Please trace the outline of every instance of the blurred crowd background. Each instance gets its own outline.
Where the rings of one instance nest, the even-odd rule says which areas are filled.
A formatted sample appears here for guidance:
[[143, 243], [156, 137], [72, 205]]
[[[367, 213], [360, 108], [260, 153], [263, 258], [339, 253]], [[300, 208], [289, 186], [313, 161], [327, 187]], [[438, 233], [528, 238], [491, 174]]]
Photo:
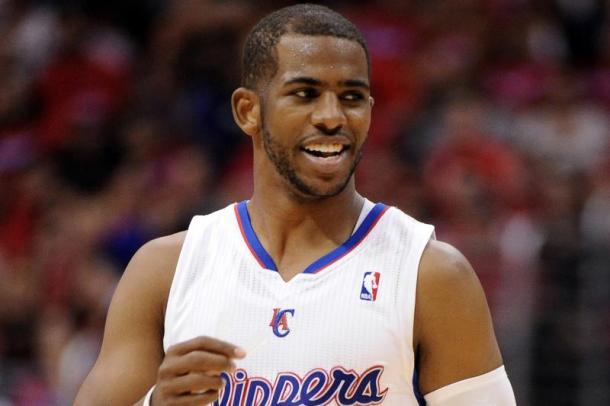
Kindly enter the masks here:
[[[457, 246], [470, 259], [485, 287], [506, 363], [520, 405], [609, 405], [610, 394], [610, 1], [592, 0], [365, 0], [324, 2], [352, 19], [363, 31], [372, 53], [374, 106], [371, 134], [357, 177], [359, 190], [373, 200], [395, 205], [417, 218], [436, 225], [438, 237]], [[239, 82], [240, 48], [250, 26], [269, 10], [293, 3], [285, 1], [138, 0], [120, 2], [63, 0], [0, 0], [0, 405], [69, 405], [99, 350], [107, 307], [122, 271], [137, 248], [150, 239], [186, 228], [191, 215], [205, 213], [248, 197], [252, 188], [250, 143], [233, 122], [228, 98]]]

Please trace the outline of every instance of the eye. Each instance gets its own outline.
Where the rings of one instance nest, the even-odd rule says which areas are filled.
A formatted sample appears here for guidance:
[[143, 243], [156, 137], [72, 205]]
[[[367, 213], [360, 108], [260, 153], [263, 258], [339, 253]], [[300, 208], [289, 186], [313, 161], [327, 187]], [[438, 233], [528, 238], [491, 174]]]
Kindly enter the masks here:
[[355, 102], [364, 100], [364, 95], [360, 92], [355, 91], [351, 91], [343, 94], [341, 96], [342, 99], [349, 102]]
[[304, 88], [294, 91], [292, 94], [297, 97], [303, 99], [312, 99], [318, 96], [320, 94], [319, 93], [316, 89], [312, 88]]

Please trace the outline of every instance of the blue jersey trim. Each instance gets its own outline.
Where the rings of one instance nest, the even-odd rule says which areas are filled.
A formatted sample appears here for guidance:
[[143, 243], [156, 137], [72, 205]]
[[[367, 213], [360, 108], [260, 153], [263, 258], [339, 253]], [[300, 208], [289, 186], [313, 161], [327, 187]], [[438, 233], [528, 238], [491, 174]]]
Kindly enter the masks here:
[[418, 370], [414, 369], [412, 381], [413, 388], [414, 394], [418, 402], [419, 406], [426, 406], [426, 402], [422, 393], [419, 387], [419, 377]]
[[237, 207], [241, 223], [246, 239], [246, 241], [257, 258], [258, 262], [262, 264], [267, 269], [277, 271], [277, 268], [272, 258], [264, 248], [260, 242], [252, 226], [249, 214], [247, 208], [247, 201], [241, 201]]
[[385, 205], [381, 203], [377, 203], [370, 211], [356, 231], [341, 245], [329, 253], [314, 262], [303, 271], [305, 273], [315, 273], [326, 267], [344, 256], [357, 246], [368, 234], [372, 229], [386, 209]]
[[[381, 203], [377, 203], [370, 211], [356, 231], [341, 245], [314, 262], [305, 269], [302, 273], [316, 273], [343, 257], [356, 247], [369, 233], [379, 220], [388, 207]], [[252, 226], [250, 217], [247, 208], [247, 201], [242, 201], [237, 204], [238, 219], [242, 227], [246, 242], [255, 256], [258, 262], [266, 268], [277, 272], [277, 267], [272, 258], [260, 242]]]

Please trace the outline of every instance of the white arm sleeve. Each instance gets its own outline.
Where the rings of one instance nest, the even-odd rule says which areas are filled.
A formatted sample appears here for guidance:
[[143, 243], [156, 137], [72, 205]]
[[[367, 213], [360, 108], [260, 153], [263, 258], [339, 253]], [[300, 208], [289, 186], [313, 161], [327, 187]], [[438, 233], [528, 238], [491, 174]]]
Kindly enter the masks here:
[[428, 406], [515, 406], [516, 402], [510, 382], [503, 365], [498, 368], [482, 375], [456, 382], [436, 390], [424, 396]]

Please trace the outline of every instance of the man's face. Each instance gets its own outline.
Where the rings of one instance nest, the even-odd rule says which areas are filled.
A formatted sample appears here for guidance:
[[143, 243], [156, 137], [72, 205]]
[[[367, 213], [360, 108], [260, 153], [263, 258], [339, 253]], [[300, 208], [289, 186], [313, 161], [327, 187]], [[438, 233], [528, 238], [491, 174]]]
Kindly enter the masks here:
[[367, 60], [363, 49], [357, 42], [328, 36], [284, 35], [277, 46], [278, 71], [263, 91], [262, 114], [262, 138], [267, 157], [277, 171], [293, 190], [303, 197], [329, 197], [340, 193], [349, 182], [360, 157], [362, 146], [369, 130], [372, 101], [370, 97]]

